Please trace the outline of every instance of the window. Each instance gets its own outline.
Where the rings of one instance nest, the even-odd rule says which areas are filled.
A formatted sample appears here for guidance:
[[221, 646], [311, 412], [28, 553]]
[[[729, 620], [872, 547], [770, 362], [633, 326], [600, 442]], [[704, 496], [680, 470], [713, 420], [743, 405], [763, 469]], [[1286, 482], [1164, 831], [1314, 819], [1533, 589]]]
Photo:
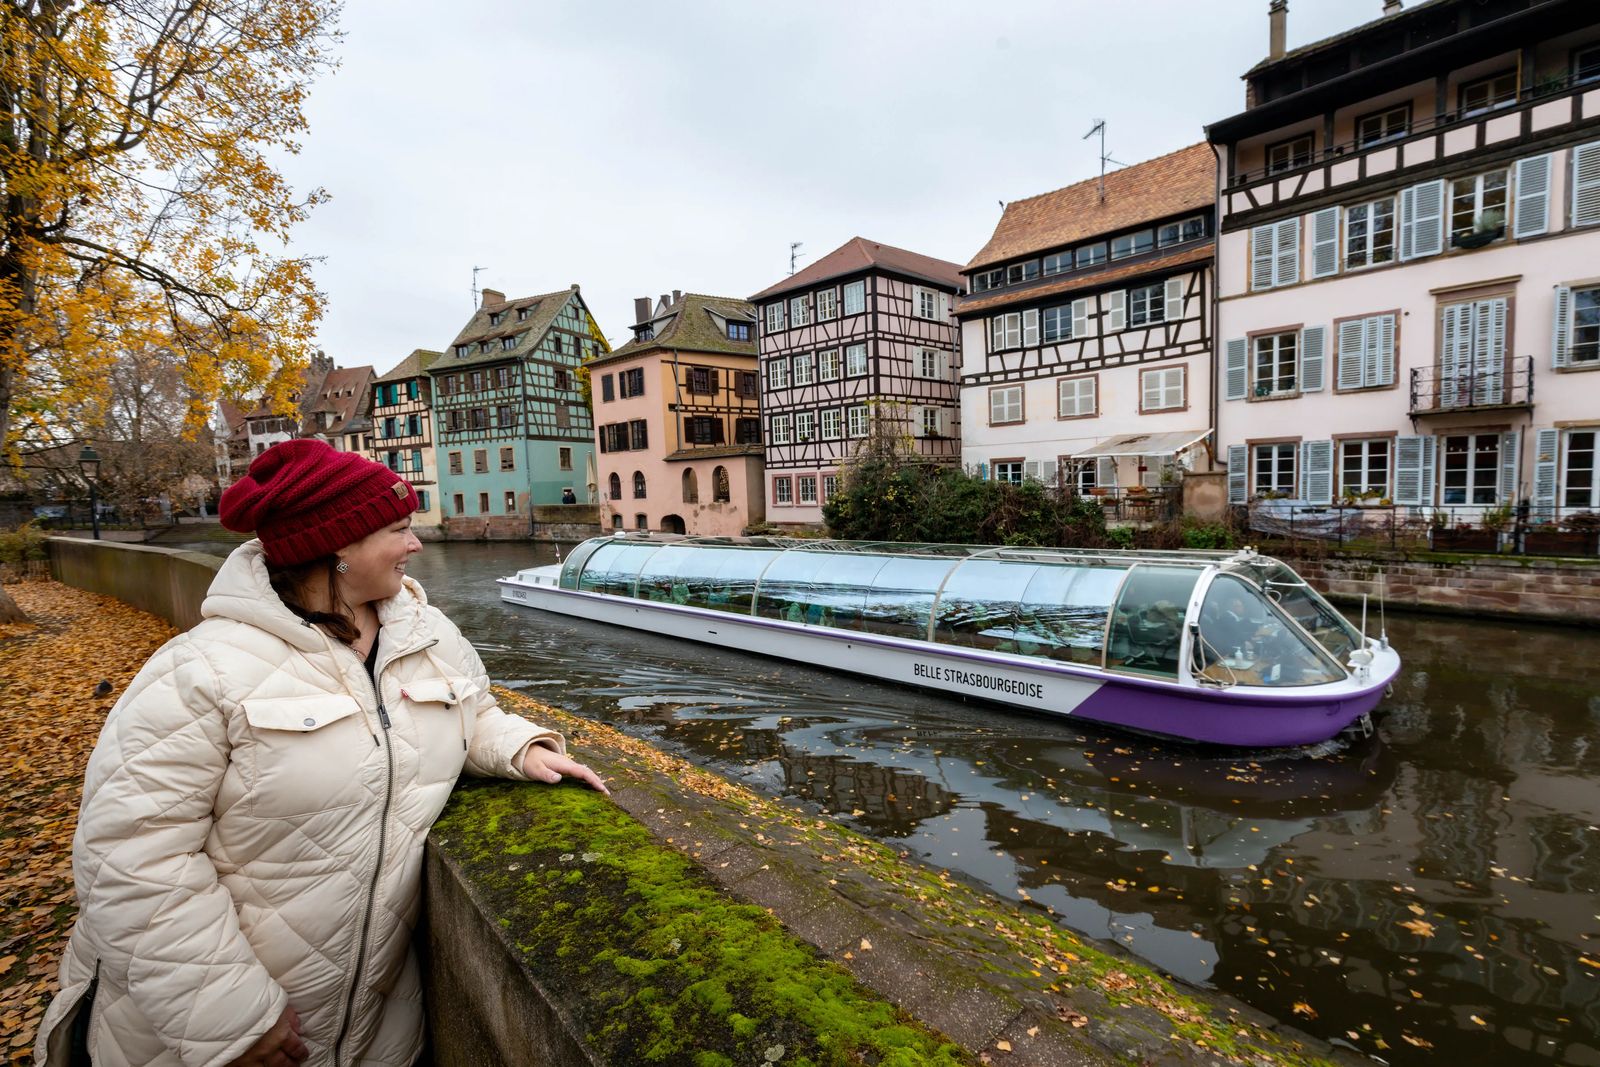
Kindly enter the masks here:
[[1390, 442], [1387, 438], [1386, 439], [1347, 440], [1340, 443], [1340, 476], [1339, 491], [1341, 495], [1350, 496], [1361, 494], [1375, 495], [1380, 498], [1390, 496], [1389, 464], [1390, 458]]
[[699, 445], [715, 445], [722, 444], [724, 439], [724, 428], [721, 418], [709, 416], [692, 416], [686, 420], [686, 437], [691, 443]]
[[1186, 407], [1186, 394], [1185, 367], [1181, 365], [1147, 371], [1141, 374], [1141, 412], [1180, 409]]
[[1251, 289], [1257, 291], [1298, 282], [1300, 258], [1299, 235], [1299, 217], [1262, 225], [1251, 229]]
[[1567, 360], [1567, 365], [1586, 365], [1600, 363], [1600, 286], [1572, 290], [1572, 311], [1571, 338]]
[[809, 303], [806, 296], [802, 295], [791, 298], [789, 305], [789, 320], [792, 328], [807, 325], [811, 322]]
[[[940, 318], [941, 294], [935, 290], [924, 288], [916, 288], [916, 316], [926, 320], [936, 320]], [[1034, 266], [1036, 271], [1036, 262]]]
[[1164, 321], [1165, 301], [1165, 287], [1162, 282], [1129, 290], [1127, 300], [1127, 323], [1129, 327], [1144, 326], [1158, 324]]
[[601, 386], [602, 402], [609, 402], [614, 399], [613, 378], [612, 374], [605, 374], [601, 376]]
[[495, 326], [500, 324], [504, 317], [504, 312], [496, 312], [489, 315], [489, 326]]
[[641, 367], [620, 372], [618, 376], [619, 386], [619, 395], [624, 398], [644, 395], [644, 373]]
[[622, 499], [622, 493], [620, 476], [616, 473], [610, 473], [608, 481], [608, 495], [610, 500], [618, 500]]
[[490, 514], [490, 496], [488, 492], [480, 492], [478, 495], [478, 506], [479, 514], [485, 515]]
[[726, 334], [728, 339], [738, 341], [749, 341], [751, 337], [751, 325], [746, 322], [736, 322], [731, 320], [726, 323]]
[[[1038, 260], [1031, 260], [1024, 263], [1013, 264], [1006, 268], [1006, 284], [1011, 285], [1036, 279], [1040, 273], [1040, 264]], [[933, 317], [928, 314], [922, 317]]]
[[817, 291], [815, 298], [817, 317], [819, 321], [830, 320], [838, 317], [838, 306], [837, 291], [833, 288]]
[[501, 338], [501, 350], [512, 350], [518, 345], [519, 338], [515, 336]]
[[792, 479], [787, 476], [779, 476], [773, 478], [773, 499], [775, 504], [782, 505], [789, 505], [793, 504], [792, 485]]
[[840, 352], [836, 349], [830, 349], [818, 353], [818, 380], [823, 381], [831, 381], [836, 380], [840, 377], [841, 367]]
[[1058, 418], [1078, 418], [1097, 414], [1097, 381], [1094, 375], [1062, 379], [1058, 383]]
[[770, 417], [770, 428], [769, 441], [776, 446], [790, 443], [791, 437], [791, 416], [787, 414], [775, 414]]
[[939, 350], [928, 348], [922, 348], [918, 351], [915, 376], [926, 379], [943, 379], [948, 376], [944, 368], [943, 354]]
[[393, 417], [387, 417], [382, 420], [380, 437], [385, 438], [391, 438], [397, 436], [397, 420]]
[[992, 467], [993, 480], [1018, 485], [1023, 483], [1023, 461], [996, 461]]
[[1005, 271], [1000, 268], [974, 274], [972, 280], [972, 293], [982, 292], [1001, 287], [1004, 283]]
[[469, 376], [470, 386], [470, 391], [482, 391], [484, 387], [484, 375], [482, 371], [471, 371]]
[[562, 446], [558, 448], [558, 468], [561, 470], [573, 470], [573, 451], [571, 447], [567, 446]]
[[868, 410], [867, 405], [855, 405], [847, 408], [847, 434], [851, 437], [863, 437], [867, 434], [869, 425]]
[[504, 492], [504, 514], [515, 514], [517, 510], [517, 503], [515, 491], [508, 490]]
[[621, 514], [614, 513], [611, 518], [612, 528], [615, 531], [622, 529], [624, 520]]
[[989, 421], [991, 425], [1008, 424], [1022, 422], [1024, 418], [1023, 397], [1023, 387], [1019, 385], [993, 387], [989, 393], [990, 415]]
[[455, 354], [457, 358], [467, 358], [471, 354], [473, 346], [469, 343], [464, 345], [459, 345], [455, 347]]
[[513, 447], [501, 447], [499, 450], [499, 467], [500, 471], [511, 471], [515, 470], [515, 459]]
[[486, 352], [491, 350], [492, 344], [490, 340], [485, 339], [479, 342], [478, 349], [481, 352]]
[[836, 496], [838, 488], [838, 475], [835, 473], [827, 473], [822, 476], [822, 488], [824, 501], [833, 499]]
[[713, 503], [727, 503], [731, 501], [731, 486], [727, 468], [719, 465], [714, 468], [712, 476], [713, 486]]
[[1591, 46], [1585, 49], [1575, 52], [1573, 58], [1573, 77], [1579, 83], [1585, 83], [1600, 79], [1600, 46]]
[[1342, 320], [1336, 324], [1337, 342], [1336, 386], [1340, 390], [1393, 386], [1395, 379], [1395, 317], [1392, 313], [1356, 319]]
[[1181, 221], [1161, 226], [1158, 231], [1158, 246], [1163, 247], [1199, 239], [1205, 235], [1205, 220], [1202, 215]]
[[395, 451], [388, 451], [385, 455], [385, 464], [392, 471], [398, 472], [400, 470], [399, 453]]
[[421, 432], [421, 416], [417, 414], [411, 414], [406, 417], [406, 436], [418, 436]]
[[1507, 170], [1496, 170], [1472, 177], [1457, 179], [1451, 183], [1451, 234], [1455, 239], [1477, 231], [1492, 231], [1498, 228], [1503, 229], [1507, 218]]
[[1293, 496], [1295, 484], [1295, 463], [1297, 446], [1291, 443], [1257, 445], [1254, 449], [1254, 471], [1253, 494], [1259, 496], [1270, 494], [1285, 497]]
[[746, 399], [756, 398], [758, 394], [758, 377], [755, 371], [739, 371], [735, 380], [735, 390], [736, 396]]
[[920, 436], [927, 438], [936, 438], [944, 436], [944, 413], [942, 409], [935, 407], [925, 407], [920, 410]]
[[681, 480], [682, 490], [682, 502], [687, 503], [698, 503], [698, 480], [694, 468], [686, 468], [683, 472]]
[[1043, 309], [1042, 314], [1043, 328], [1042, 341], [1047, 344], [1072, 339], [1072, 304], [1065, 304]]
[[530, 308], [522, 307], [524, 308], [518, 308], [516, 314], [516, 321], [524, 321], [527, 319], [530, 312]]
[[487, 408], [481, 407], [475, 407], [468, 410], [468, 421], [471, 429], [486, 429], [488, 424], [488, 412]]
[[817, 505], [817, 475], [798, 475], [796, 479], [796, 486], [798, 493], [798, 502], [802, 505]]
[[635, 515], [635, 526], [637, 531], [646, 532], [649, 528], [647, 515], [640, 513]]
[[640, 471], [635, 471], [632, 476], [633, 496], [636, 499], [642, 499], [646, 498], [646, 480], [644, 474]]
[[1298, 333], [1291, 331], [1281, 333], [1259, 336], [1254, 339], [1254, 356], [1252, 364], [1253, 395], [1259, 397], [1293, 395], [1297, 390]]
[[1111, 241], [1110, 252], [1110, 258], [1114, 260], [1148, 252], [1153, 246], [1153, 232], [1149, 230], [1144, 230], [1133, 234], [1123, 235], [1115, 238]]
[[1012, 312], [995, 315], [989, 319], [990, 351], [998, 351], [1020, 347], [1022, 343], [1022, 313]]
[[810, 354], [804, 354], [793, 357], [793, 386], [804, 386], [812, 384], [815, 378], [815, 357]]
[[455, 475], [461, 475], [463, 472], [463, 454], [459, 451], [450, 451], [448, 465], [450, 474]]
[[[564, 340], [564, 336], [558, 332], [551, 335], [551, 343], [554, 354], [559, 355], [563, 354]], [[575, 352], [576, 350], [576, 341], [575, 343]]]
[[1594, 509], [1600, 506], [1600, 484], [1596, 478], [1596, 461], [1597, 431], [1589, 429], [1566, 431], [1561, 505], [1567, 508]]
[[1461, 86], [1459, 93], [1459, 108], [1464, 118], [1515, 103], [1517, 95], [1516, 71], [1508, 71]]
[[1061, 252], [1043, 257], [1042, 274], [1047, 277], [1067, 272], [1072, 269], [1072, 256], [1070, 252]]
[[645, 420], [630, 420], [628, 425], [630, 444], [630, 450], [644, 450], [648, 448], [648, 437], [647, 424]]
[[767, 388], [772, 389], [788, 388], [790, 379], [789, 373], [790, 367], [789, 360], [785, 357], [770, 359], [767, 365]]
[[1500, 437], [1498, 433], [1445, 436], [1444, 440], [1443, 481], [1442, 504], [1496, 504], [1499, 496]]
[[453, 504], [453, 509], [456, 515], [465, 515], [466, 513], [464, 498], [463, 494], [457, 493], [452, 496]]
[[815, 440], [816, 432], [816, 412], [806, 411], [797, 413], [795, 417], [795, 439], [799, 442], [806, 442]]
[[844, 314], [848, 315], [859, 314], [865, 310], [865, 281], [861, 280], [846, 284], [843, 288], [843, 296]]
[[453, 375], [444, 375], [438, 379], [440, 395], [448, 395], [455, 391], [457, 383], [457, 376]]
[[516, 419], [514, 406], [510, 405], [498, 405], [496, 408], [496, 426], [503, 428], [515, 426]]
[[418, 498], [418, 511], [427, 512], [430, 508], [430, 498], [427, 490], [420, 489], [416, 490]]
[[555, 368], [553, 376], [553, 380], [554, 388], [559, 391], [566, 391], [570, 389], [570, 372], [565, 368]]
[[742, 417], [735, 420], [735, 442], [739, 444], [757, 444], [761, 443], [760, 419], [752, 417]]
[[823, 439], [828, 440], [838, 439], [841, 435], [842, 421], [842, 414], [839, 408], [828, 408], [821, 411], [821, 435]]
[[614, 423], [600, 426], [600, 451], [605, 452], [623, 452], [629, 450], [629, 446], [626, 423]]
[[770, 334], [783, 330], [783, 302], [775, 302], [766, 306], [765, 311], [765, 332]]
[[1394, 201], [1392, 197], [1352, 206], [1346, 210], [1345, 225], [1345, 269], [1354, 270], [1393, 261], [1395, 252], [1395, 232]]
[[423, 472], [423, 464], [422, 453], [420, 449], [415, 449], [411, 451], [410, 462], [410, 470], [415, 473], [419, 473]]
[[718, 374], [715, 368], [691, 367], [688, 371], [687, 389], [690, 394], [699, 395], [715, 395], [718, 390]]
[[845, 375], [852, 376], [865, 375], [868, 371], [867, 349], [865, 344], [856, 344], [845, 347]]
[[1358, 146], [1363, 148], [1405, 137], [1409, 130], [1410, 118], [1410, 104], [1404, 104], [1361, 117], [1356, 122], [1356, 139]]
[[1308, 164], [1312, 159], [1313, 143], [1312, 135], [1308, 133], [1269, 146], [1266, 152], [1267, 168], [1269, 174]]
[[1107, 255], [1106, 246], [1104, 242], [1099, 242], [1077, 248], [1075, 252], [1075, 262], [1077, 269], [1082, 269], [1106, 262]]
[[488, 456], [487, 449], [476, 449], [473, 451], [474, 473], [487, 473], [489, 468], [488, 465]]

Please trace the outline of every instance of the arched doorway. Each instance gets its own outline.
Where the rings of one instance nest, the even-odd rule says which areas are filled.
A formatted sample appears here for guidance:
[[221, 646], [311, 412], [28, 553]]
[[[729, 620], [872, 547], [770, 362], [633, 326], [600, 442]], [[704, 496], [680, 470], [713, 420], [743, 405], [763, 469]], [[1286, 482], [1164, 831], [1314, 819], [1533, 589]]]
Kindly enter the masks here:
[[684, 520], [676, 514], [670, 514], [662, 517], [661, 522], [661, 531], [665, 533], [680, 534], [686, 534], [686, 528]]

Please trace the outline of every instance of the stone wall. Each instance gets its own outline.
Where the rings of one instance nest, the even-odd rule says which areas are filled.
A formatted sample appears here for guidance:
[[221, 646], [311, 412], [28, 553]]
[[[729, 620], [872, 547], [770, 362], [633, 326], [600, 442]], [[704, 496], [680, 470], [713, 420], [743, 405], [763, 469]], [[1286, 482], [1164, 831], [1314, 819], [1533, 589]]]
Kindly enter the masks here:
[[1292, 566], [1316, 588], [1337, 600], [1358, 601], [1364, 594], [1375, 611], [1380, 594], [1389, 607], [1593, 626], [1600, 626], [1600, 563], [1520, 557], [1452, 557], [1428, 558], [1363, 558], [1333, 557], [1289, 560]]
[[571, 542], [583, 540], [601, 534], [598, 506], [586, 504], [568, 505], [542, 505], [534, 507], [531, 515], [445, 516], [440, 528], [443, 540], [527, 540]]
[[48, 542], [52, 577], [63, 584], [110, 596], [167, 620], [182, 631], [200, 622], [200, 605], [222, 561], [221, 557], [140, 545], [52, 536]]

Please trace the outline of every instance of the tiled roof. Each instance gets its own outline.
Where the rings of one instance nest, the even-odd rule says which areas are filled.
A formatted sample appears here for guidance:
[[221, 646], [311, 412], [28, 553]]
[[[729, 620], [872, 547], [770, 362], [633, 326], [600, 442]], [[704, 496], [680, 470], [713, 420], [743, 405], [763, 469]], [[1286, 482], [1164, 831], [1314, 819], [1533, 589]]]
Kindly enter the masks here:
[[1164, 271], [1177, 267], [1210, 261], [1214, 255], [1214, 242], [1208, 239], [1159, 257], [1123, 264], [1103, 271], [1074, 273], [1067, 276], [1049, 279], [1045, 283], [988, 293], [975, 298], [962, 298], [954, 310], [958, 316], [1025, 301], [1077, 291], [1096, 291], [1114, 283], [1138, 276]]
[[[430, 373], [447, 369], [512, 359], [529, 350], [546, 333], [577, 288], [573, 287], [567, 290], [509, 300], [481, 306], [445, 350], [449, 357], [439, 360], [427, 368]], [[502, 338], [520, 335], [526, 332], [530, 338], [508, 353], [496, 345], [486, 352], [475, 351], [466, 357], [455, 357], [454, 352], [457, 346], [469, 344], [477, 345], [486, 340], [498, 342]], [[506, 312], [504, 319], [496, 325], [490, 325], [491, 315]], [[525, 308], [530, 314], [519, 322], [516, 313]]]
[[875, 268], [883, 269], [921, 279], [952, 289], [962, 286], [961, 267], [957, 264], [858, 237], [854, 238], [799, 272], [753, 295], [751, 301], [759, 301], [774, 295], [818, 284], [826, 280]]
[[374, 380], [374, 384], [378, 383], [403, 380], [416, 377], [424, 371], [428, 365], [441, 356], [440, 352], [422, 349], [416, 349], [392, 369]]
[[747, 455], [763, 455], [763, 446], [757, 442], [753, 444], [730, 444], [684, 448], [667, 454], [664, 458], [669, 461], [735, 457]]
[[1105, 198], [1100, 199], [1098, 176], [1042, 195], [1008, 203], [990, 240], [965, 267], [968, 272], [1031, 253], [1039, 252], [1184, 212], [1210, 208], [1215, 204], [1216, 159], [1209, 145], [1201, 143], [1105, 175]]
[[346, 429], [348, 424], [364, 415], [370, 400], [370, 388], [374, 371], [370, 364], [353, 368], [336, 368], [328, 373], [318, 391], [317, 401], [307, 410], [311, 412], [326, 411], [333, 416], [323, 433], [337, 433]]
[[[658, 348], [749, 356], [753, 359], [757, 354], [754, 307], [750, 302], [734, 298], [687, 293], [677, 302], [655, 316], [671, 315], [670, 320], [658, 327], [653, 338], [642, 341], [632, 339], [609, 354], [591, 361], [591, 365], [636, 355]], [[751, 323], [750, 340], [736, 341], [728, 338], [725, 329], [712, 317], [712, 311], [726, 319]]]

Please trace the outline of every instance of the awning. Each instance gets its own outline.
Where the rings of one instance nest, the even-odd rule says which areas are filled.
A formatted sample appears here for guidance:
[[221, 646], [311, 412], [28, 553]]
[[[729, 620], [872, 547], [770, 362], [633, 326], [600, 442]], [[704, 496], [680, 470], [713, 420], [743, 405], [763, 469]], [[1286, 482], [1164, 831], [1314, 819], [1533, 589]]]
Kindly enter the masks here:
[[1202, 430], [1171, 431], [1158, 433], [1121, 435], [1073, 454], [1074, 459], [1099, 457], [1158, 456], [1178, 454], [1205, 439], [1212, 432], [1210, 428]]

